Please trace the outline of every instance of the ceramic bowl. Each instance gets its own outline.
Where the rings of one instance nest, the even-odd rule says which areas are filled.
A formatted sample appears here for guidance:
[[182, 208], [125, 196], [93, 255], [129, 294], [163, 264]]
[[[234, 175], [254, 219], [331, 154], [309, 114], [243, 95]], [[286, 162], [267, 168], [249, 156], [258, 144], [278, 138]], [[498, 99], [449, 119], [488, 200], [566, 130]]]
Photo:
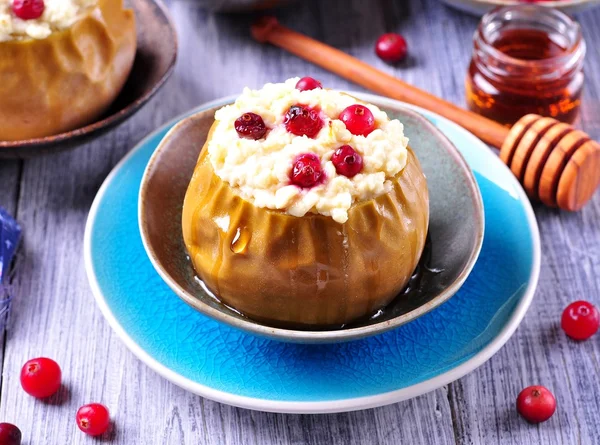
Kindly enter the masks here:
[[448, 300], [462, 285], [475, 263], [482, 245], [484, 222], [482, 199], [475, 179], [463, 158], [449, 140], [426, 119], [414, 112], [399, 106], [393, 108], [381, 106], [392, 118], [398, 118], [404, 123], [406, 133], [427, 177], [430, 194], [430, 242], [420, 266], [423, 270], [409, 292], [402, 294], [376, 316], [335, 329], [297, 330], [278, 328], [257, 322], [220, 303], [199, 281], [188, 258], [182, 237], [181, 221], [182, 203], [197, 159], [214, 119], [215, 107], [183, 119], [165, 137], [151, 158], [143, 176], [139, 197], [139, 225], [144, 246], [153, 265], [159, 274], [181, 299], [207, 316], [252, 333], [284, 341], [311, 343], [327, 343], [361, 338], [387, 331], [417, 318]]
[[125, 5], [134, 9], [136, 18], [137, 38], [137, 50], [132, 70], [120, 94], [100, 120], [80, 128], [53, 136], [17, 141], [0, 141], [0, 158], [25, 158], [70, 149], [96, 138], [119, 125], [136, 112], [161, 88], [172, 72], [175, 65], [177, 50], [177, 35], [167, 9], [159, 0], [131, 0]]
[[[442, 0], [449, 5], [470, 13], [480, 15], [484, 14], [494, 8], [517, 4], [527, 3], [526, 1], [506, 0]], [[600, 0], [551, 0], [538, 3], [540, 5], [560, 9], [565, 12], [572, 14], [580, 12], [589, 8], [600, 6]]]

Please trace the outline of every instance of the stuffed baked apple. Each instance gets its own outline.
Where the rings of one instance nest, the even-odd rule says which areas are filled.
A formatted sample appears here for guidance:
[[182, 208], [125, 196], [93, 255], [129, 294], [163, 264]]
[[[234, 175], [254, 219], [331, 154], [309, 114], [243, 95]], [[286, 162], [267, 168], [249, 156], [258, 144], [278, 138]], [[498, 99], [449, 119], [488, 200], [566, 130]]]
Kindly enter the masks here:
[[345, 94], [321, 88], [313, 79], [291, 79], [282, 84], [268, 84], [258, 92], [246, 89], [236, 102], [217, 111], [214, 124], [200, 155], [184, 201], [182, 224], [184, 240], [195, 269], [202, 280], [222, 301], [251, 318], [277, 325], [301, 327], [339, 325], [370, 314], [388, 304], [406, 285], [422, 254], [428, 229], [429, 203], [426, 179], [398, 120], [390, 120], [385, 112]]
[[136, 50], [136, 31], [133, 11], [123, 8], [122, 0], [0, 0], [0, 140], [19, 140], [53, 135], [80, 127], [96, 120], [112, 103], [122, 88], [131, 70]]

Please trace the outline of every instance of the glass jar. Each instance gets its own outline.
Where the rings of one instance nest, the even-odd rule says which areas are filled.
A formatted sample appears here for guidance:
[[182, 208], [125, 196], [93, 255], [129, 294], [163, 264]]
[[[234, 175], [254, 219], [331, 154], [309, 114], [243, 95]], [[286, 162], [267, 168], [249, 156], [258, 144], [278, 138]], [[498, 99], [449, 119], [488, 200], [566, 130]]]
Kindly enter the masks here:
[[536, 5], [515, 5], [494, 10], [484, 16], [474, 36], [474, 51], [466, 81], [466, 93], [468, 106], [473, 111], [504, 124], [512, 125], [524, 115], [534, 113], [570, 123], [578, 116], [584, 80], [583, 63], [586, 51], [586, 45], [579, 26], [572, 18], [558, 10]]

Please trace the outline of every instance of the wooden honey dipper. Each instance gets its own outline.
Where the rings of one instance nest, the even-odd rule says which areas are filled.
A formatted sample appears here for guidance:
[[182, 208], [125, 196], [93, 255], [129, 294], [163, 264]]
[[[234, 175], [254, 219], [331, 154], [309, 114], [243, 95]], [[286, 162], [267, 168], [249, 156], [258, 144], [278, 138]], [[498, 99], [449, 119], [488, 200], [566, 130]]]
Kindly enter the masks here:
[[283, 26], [273, 17], [264, 17], [252, 26], [252, 35], [258, 42], [268, 42], [380, 94], [430, 110], [447, 118], [467, 129], [487, 143], [500, 149], [500, 157], [509, 167], [524, 187], [530, 198], [540, 200], [546, 205], [572, 211], [581, 209], [591, 198], [600, 183], [600, 145], [583, 132], [556, 120], [532, 114], [524, 116], [510, 129], [494, 121], [464, 109], [408, 84], [369, 65], [343, 52]]

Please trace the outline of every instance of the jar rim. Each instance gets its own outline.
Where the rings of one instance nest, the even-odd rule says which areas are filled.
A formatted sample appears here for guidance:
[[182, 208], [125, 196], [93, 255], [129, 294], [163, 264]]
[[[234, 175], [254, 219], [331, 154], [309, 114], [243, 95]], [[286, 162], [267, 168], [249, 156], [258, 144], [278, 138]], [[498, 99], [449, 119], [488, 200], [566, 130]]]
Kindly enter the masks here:
[[[582, 59], [585, 54], [585, 42], [580, 26], [577, 21], [567, 14], [557, 9], [546, 6], [542, 6], [533, 4], [522, 4], [518, 5], [502, 6], [494, 9], [484, 15], [476, 32], [474, 38], [481, 48], [490, 55], [501, 62], [515, 66], [525, 68], [534, 66], [539, 67], [546, 67], [550, 69], [558, 64], [568, 64], [571, 58]], [[575, 34], [575, 38], [570, 41], [568, 46], [563, 54], [542, 59], [530, 60], [520, 59], [506, 54], [493, 46], [485, 32], [487, 26], [499, 18], [514, 12], [521, 13], [534, 12], [535, 20], [541, 21], [544, 18], [554, 18], [560, 20], [569, 30]]]

